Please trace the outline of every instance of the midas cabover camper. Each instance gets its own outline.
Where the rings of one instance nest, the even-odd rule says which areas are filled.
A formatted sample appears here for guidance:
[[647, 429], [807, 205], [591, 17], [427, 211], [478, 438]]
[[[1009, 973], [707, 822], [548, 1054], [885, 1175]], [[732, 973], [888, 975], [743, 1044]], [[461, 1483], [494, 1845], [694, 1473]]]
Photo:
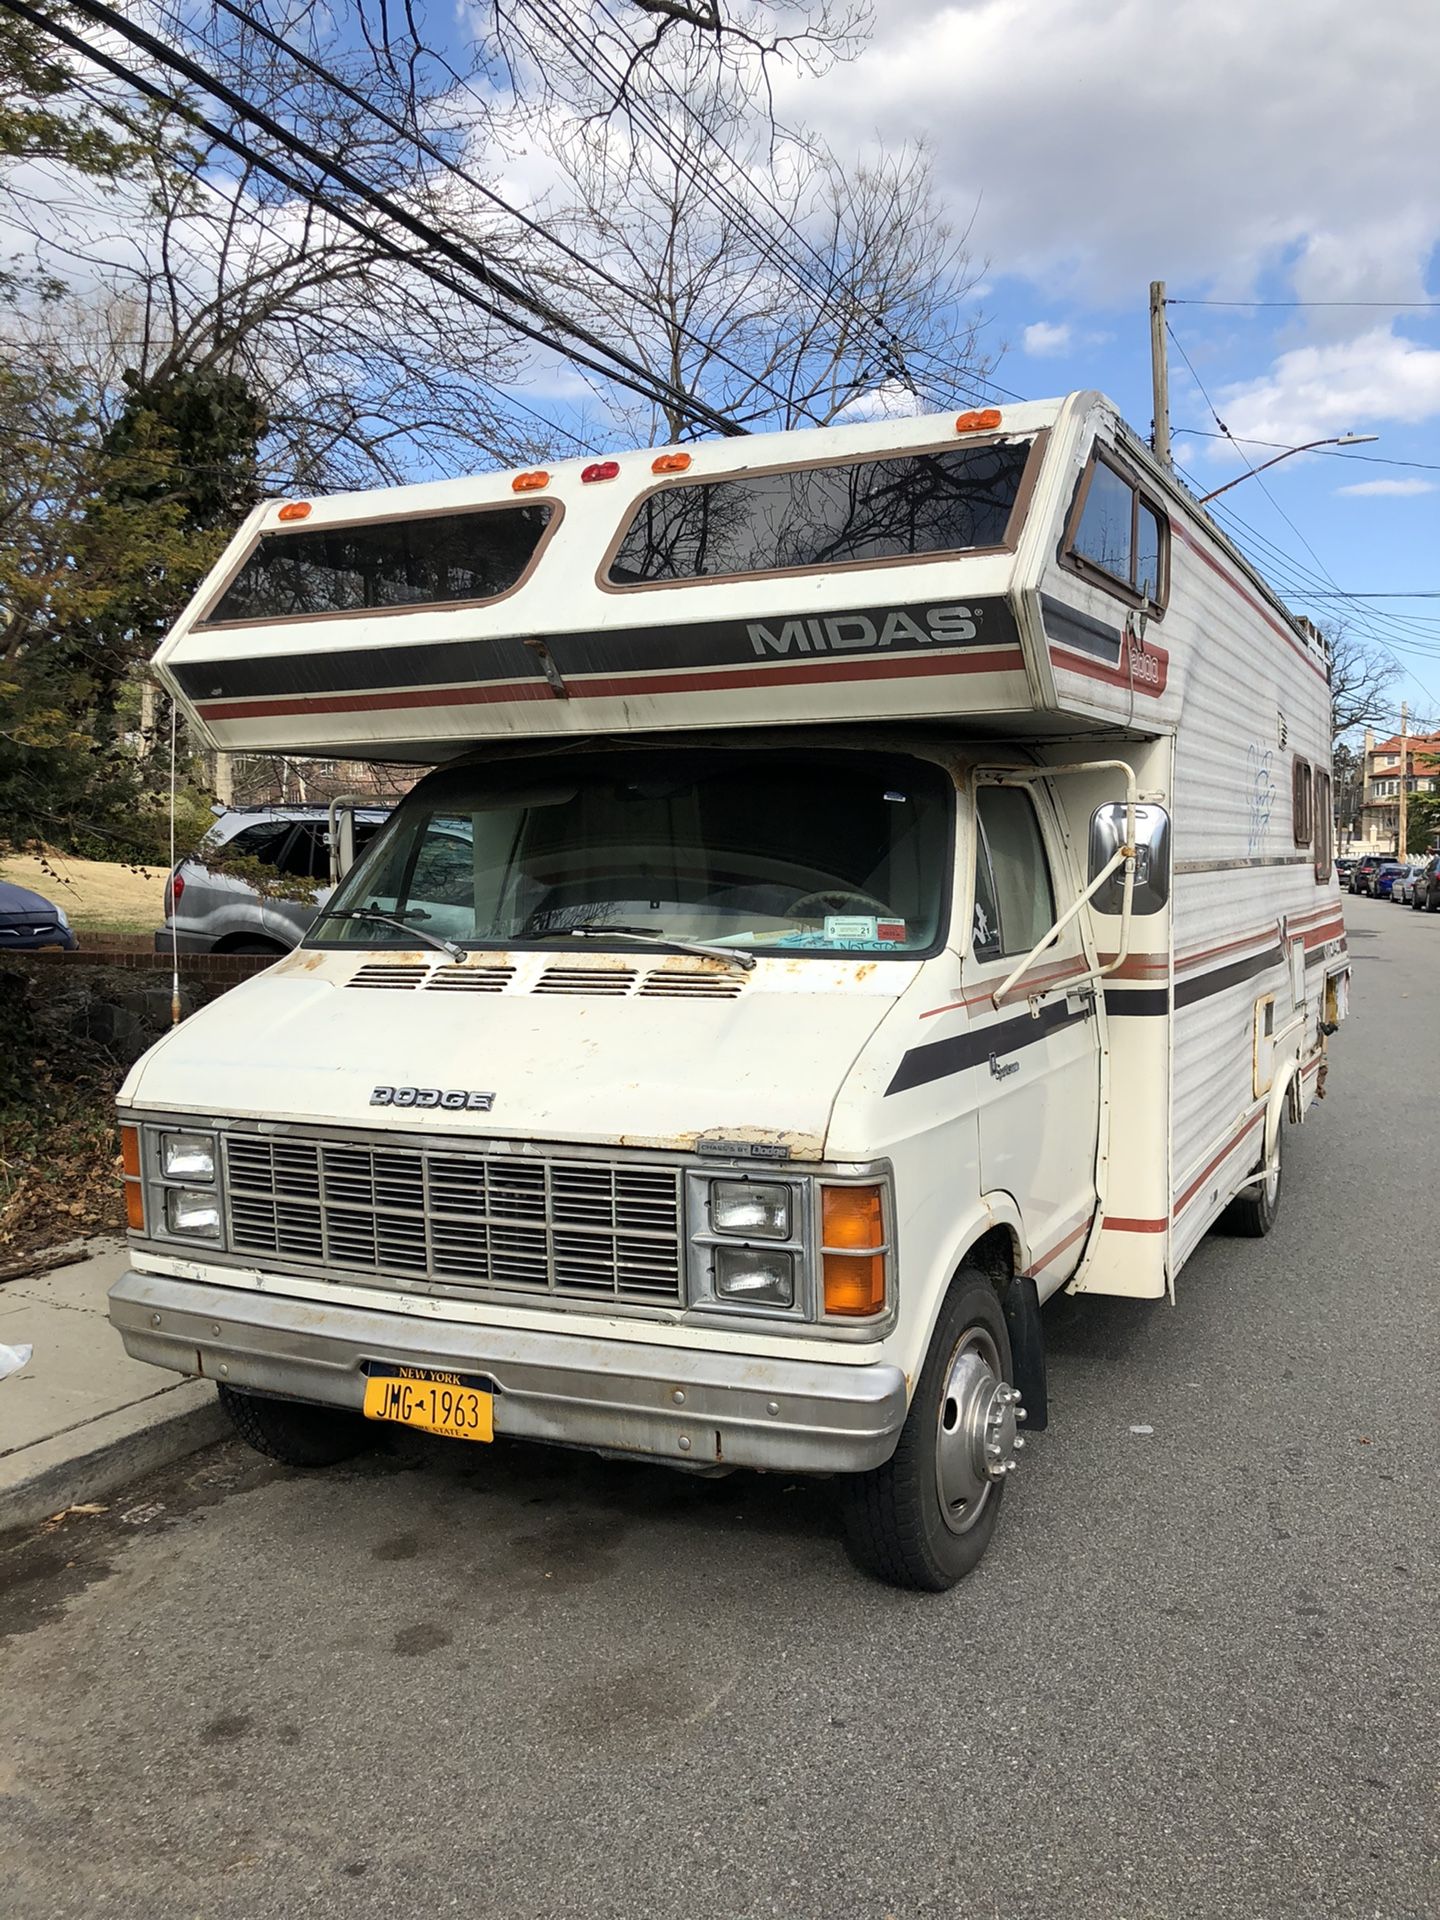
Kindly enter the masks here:
[[246, 1438], [297, 1465], [337, 1460], [393, 1421], [475, 1441], [517, 1435], [713, 1473], [739, 1467], [836, 1476], [857, 1557], [893, 1582], [943, 1590], [977, 1562], [1046, 1400], [1042, 1304], [1058, 1290], [1159, 1299], [1215, 1223], [1268, 1232], [1280, 1201], [1286, 1127], [1305, 1120], [1346, 998], [1349, 966], [1332, 859], [1326, 655], [1097, 394], [1007, 409], [796, 432], [257, 509], [158, 654], [158, 674], [215, 748], [446, 763], [416, 785], [294, 953], [172, 1031], [132, 1071], [120, 1096], [132, 1242], [110, 1310], [133, 1356], [212, 1380]]

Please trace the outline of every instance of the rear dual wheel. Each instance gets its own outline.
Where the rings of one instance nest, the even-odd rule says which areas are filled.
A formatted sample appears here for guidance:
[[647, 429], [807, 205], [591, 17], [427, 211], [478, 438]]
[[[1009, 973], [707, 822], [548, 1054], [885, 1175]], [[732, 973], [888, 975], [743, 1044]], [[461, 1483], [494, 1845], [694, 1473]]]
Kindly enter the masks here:
[[1001, 1302], [988, 1276], [963, 1268], [946, 1299], [895, 1453], [880, 1467], [844, 1482], [846, 1536], [852, 1555], [865, 1570], [898, 1587], [936, 1592], [950, 1588], [977, 1565], [991, 1539], [1016, 1450], [1025, 1444], [1016, 1427], [1025, 1415], [1011, 1381], [1012, 1354]]

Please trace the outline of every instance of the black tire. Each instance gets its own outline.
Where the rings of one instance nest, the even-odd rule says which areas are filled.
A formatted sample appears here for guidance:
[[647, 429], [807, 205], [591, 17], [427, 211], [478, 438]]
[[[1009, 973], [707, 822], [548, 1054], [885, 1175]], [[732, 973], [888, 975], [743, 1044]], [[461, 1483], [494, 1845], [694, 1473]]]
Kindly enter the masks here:
[[1008, 1383], [1013, 1375], [1011, 1349], [1002, 1306], [993, 1284], [981, 1273], [965, 1267], [953, 1282], [932, 1337], [929, 1353], [894, 1454], [881, 1467], [847, 1478], [842, 1488], [848, 1549], [860, 1567], [890, 1584], [910, 1590], [938, 1592], [949, 1590], [979, 1562], [993, 1533], [1004, 1491], [1004, 1480], [987, 1483], [973, 1517], [957, 1532], [947, 1519], [938, 1484], [937, 1455], [946, 1388], [953, 1363], [971, 1335], [978, 1333], [999, 1361], [999, 1376]]
[[1279, 1215], [1283, 1185], [1283, 1148], [1285, 1129], [1282, 1115], [1274, 1146], [1274, 1178], [1248, 1187], [1233, 1199], [1221, 1217], [1219, 1224], [1222, 1231], [1240, 1237], [1264, 1238], [1273, 1228]]
[[370, 1431], [362, 1416], [327, 1407], [259, 1396], [222, 1384], [218, 1388], [220, 1402], [240, 1437], [257, 1451], [285, 1465], [298, 1468], [316, 1468], [332, 1465], [356, 1455], [372, 1443]]

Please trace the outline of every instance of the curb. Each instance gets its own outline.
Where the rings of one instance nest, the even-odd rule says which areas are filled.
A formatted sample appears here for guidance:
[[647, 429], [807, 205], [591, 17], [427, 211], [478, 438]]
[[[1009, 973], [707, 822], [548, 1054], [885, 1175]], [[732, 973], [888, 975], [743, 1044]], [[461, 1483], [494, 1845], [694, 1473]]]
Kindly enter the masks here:
[[28, 1446], [0, 1459], [0, 1538], [30, 1527], [69, 1506], [103, 1498], [143, 1476], [178, 1461], [226, 1437], [232, 1431], [209, 1382], [186, 1379], [124, 1409], [104, 1415], [72, 1431]]

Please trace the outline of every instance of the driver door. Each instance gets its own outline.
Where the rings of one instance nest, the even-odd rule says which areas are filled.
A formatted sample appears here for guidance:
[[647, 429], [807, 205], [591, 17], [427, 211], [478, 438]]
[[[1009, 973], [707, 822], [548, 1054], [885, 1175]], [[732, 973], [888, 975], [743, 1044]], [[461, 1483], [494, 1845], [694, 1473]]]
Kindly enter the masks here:
[[[1071, 923], [998, 1009], [985, 997], [973, 1016], [994, 1043], [988, 1055], [989, 1080], [980, 1096], [979, 1127], [982, 1189], [1008, 1192], [1019, 1209], [1042, 1295], [1069, 1276], [1081, 1256], [1096, 1204], [1096, 1168], [1100, 1106], [1100, 1027], [1094, 983], [1082, 979], [1091, 966], [1078, 920]], [[991, 994], [1042, 937], [1073, 898], [1069, 864], [1048, 799], [1023, 786], [979, 785], [976, 798], [974, 917], [965, 965], [966, 997]]]

